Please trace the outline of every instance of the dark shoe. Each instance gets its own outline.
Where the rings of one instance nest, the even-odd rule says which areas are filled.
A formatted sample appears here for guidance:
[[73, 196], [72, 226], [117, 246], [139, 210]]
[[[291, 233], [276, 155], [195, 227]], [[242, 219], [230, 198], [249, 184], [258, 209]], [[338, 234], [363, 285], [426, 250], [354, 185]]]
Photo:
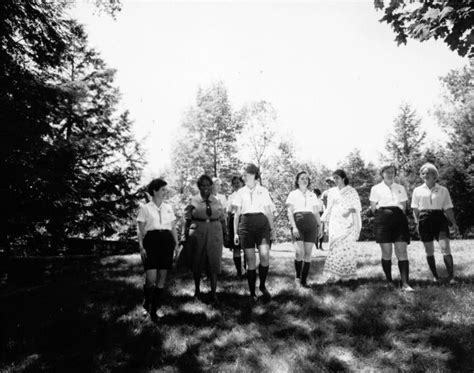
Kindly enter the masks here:
[[265, 288], [267, 287], [259, 287], [259, 288], [262, 293], [262, 297], [263, 301], [267, 302], [271, 300], [271, 295], [267, 289]]

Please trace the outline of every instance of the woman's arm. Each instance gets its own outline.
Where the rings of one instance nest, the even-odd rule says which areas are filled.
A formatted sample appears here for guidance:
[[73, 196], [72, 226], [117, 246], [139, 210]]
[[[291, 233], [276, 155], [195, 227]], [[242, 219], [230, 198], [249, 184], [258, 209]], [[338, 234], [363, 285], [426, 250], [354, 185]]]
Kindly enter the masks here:
[[413, 212], [414, 221], [417, 226], [419, 221], [420, 210], [417, 208], [412, 208]]
[[371, 212], [375, 212], [377, 209], [377, 202], [371, 201], [370, 204], [370, 209], [373, 211]]
[[276, 233], [274, 229], [273, 212], [272, 214], [271, 206], [265, 206], [264, 210], [266, 215], [269, 222], [271, 234], [271, 240], [275, 240], [276, 238]]
[[145, 234], [145, 222], [138, 222], [137, 225], [137, 235], [140, 253], [141, 258], [143, 263], [146, 259], [146, 252], [143, 243], [144, 238]]
[[172, 227], [171, 232], [173, 237], [175, 241], [175, 250], [177, 249], [179, 242], [177, 232], [176, 226], [176, 222], [174, 220], [172, 223]]
[[315, 215], [316, 221], [316, 226], [318, 233], [318, 238], [321, 238], [323, 234], [321, 227], [322, 225], [320, 217], [319, 212], [317, 209], [318, 206], [313, 206], [313, 214]]
[[299, 234], [294, 218], [294, 206], [291, 204], [287, 204], [287, 212], [289, 221], [291, 225], [293, 232], [293, 236], [294, 234], [295, 238], [299, 238]]
[[234, 238], [233, 236], [234, 243], [235, 245], [239, 245], [239, 241], [238, 228], [241, 212], [241, 208], [237, 206], [235, 206], [234, 223], [233, 221], [234, 227]]

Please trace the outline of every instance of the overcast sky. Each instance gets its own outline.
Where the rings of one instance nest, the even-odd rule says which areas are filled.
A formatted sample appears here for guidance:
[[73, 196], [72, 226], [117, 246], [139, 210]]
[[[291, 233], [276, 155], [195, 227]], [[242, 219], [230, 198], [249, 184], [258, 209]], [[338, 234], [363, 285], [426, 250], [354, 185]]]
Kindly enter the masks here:
[[91, 45], [100, 51], [109, 66], [118, 69], [116, 82], [123, 95], [123, 105], [131, 112], [137, 137], [142, 138], [147, 152], [147, 174], [156, 175], [169, 164], [172, 138], [185, 110], [194, 103], [198, 86], [204, 87], [220, 79], [226, 84], [233, 109], [237, 109], [250, 100], [265, 100], [271, 102], [278, 112], [277, 129], [280, 135], [292, 137], [302, 159], [316, 160], [332, 168], [354, 148], [359, 148], [365, 159], [376, 163], [401, 102], [409, 102], [418, 111], [431, 140], [443, 143], [443, 136], [429, 112], [440, 99], [439, 77], [466, 64], [467, 60], [460, 57], [440, 41], [420, 43], [409, 39], [408, 45], [397, 47], [390, 26], [378, 22], [382, 15], [374, 10], [373, 1], [293, 1], [289, 2], [251, 1], [190, 2], [176, 1], [123, 1], [123, 8], [115, 20], [105, 15], [96, 15], [90, 1], [81, 1], [70, 13], [86, 26]]

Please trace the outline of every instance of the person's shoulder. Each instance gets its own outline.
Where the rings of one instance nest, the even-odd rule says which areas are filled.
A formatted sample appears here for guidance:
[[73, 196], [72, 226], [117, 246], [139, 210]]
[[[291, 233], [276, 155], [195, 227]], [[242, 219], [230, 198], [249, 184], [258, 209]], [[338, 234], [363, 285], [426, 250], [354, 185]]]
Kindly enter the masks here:
[[422, 191], [424, 187], [424, 184], [421, 184], [417, 186], [413, 189], [413, 193]]
[[296, 193], [297, 190], [295, 189], [293, 190], [291, 190], [288, 195], [288, 198], [293, 197]]

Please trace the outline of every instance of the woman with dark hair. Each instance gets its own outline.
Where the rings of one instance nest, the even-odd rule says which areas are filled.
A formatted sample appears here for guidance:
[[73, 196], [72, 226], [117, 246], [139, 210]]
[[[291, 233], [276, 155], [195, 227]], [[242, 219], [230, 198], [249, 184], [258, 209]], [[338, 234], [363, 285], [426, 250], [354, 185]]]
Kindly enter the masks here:
[[262, 293], [265, 300], [270, 300], [271, 296], [267, 289], [265, 284], [269, 268], [269, 260], [270, 242], [275, 239], [275, 234], [273, 228], [272, 202], [268, 190], [259, 184], [260, 174], [258, 167], [250, 163], [244, 168], [243, 175], [245, 186], [238, 191], [233, 203], [235, 207], [234, 226], [234, 241], [235, 245], [240, 245], [245, 251], [248, 263], [247, 277], [251, 297], [254, 301], [256, 298], [255, 290], [256, 282], [256, 262], [255, 247], [257, 246], [260, 260], [259, 269], [259, 277], [260, 281], [259, 288]]
[[322, 232], [320, 229], [321, 226], [318, 208], [318, 200], [315, 194], [308, 189], [310, 182], [307, 172], [301, 171], [296, 175], [295, 184], [296, 189], [290, 192], [287, 198], [286, 203], [288, 211], [288, 216], [291, 226], [291, 233], [295, 246], [295, 262], [296, 279], [303, 287], [307, 287], [307, 278], [310, 267], [312, 250], [313, 246], [317, 243], [319, 236]]
[[361, 230], [361, 203], [357, 191], [349, 185], [349, 180], [346, 174], [343, 170], [339, 169], [333, 172], [333, 177], [336, 187], [328, 196], [328, 206], [322, 217], [328, 226], [329, 238], [329, 253], [326, 259], [324, 270], [324, 276], [326, 281], [331, 282], [341, 280], [348, 280], [356, 278], [357, 253], [355, 245]]
[[394, 182], [395, 177], [397, 173], [397, 168], [392, 164], [388, 164], [381, 167], [380, 174], [384, 180], [378, 184], [374, 185], [371, 189], [369, 199], [371, 204], [371, 208], [375, 213], [374, 226], [374, 230], [376, 242], [380, 245], [382, 253], [381, 263], [388, 283], [392, 286], [391, 259], [394, 246], [398, 262], [402, 285], [402, 290], [411, 292], [413, 289], [409, 284], [409, 263], [407, 253], [407, 247], [410, 241], [407, 218], [405, 213], [408, 197], [405, 188], [401, 185]]
[[175, 223], [175, 216], [171, 206], [163, 202], [166, 194], [166, 187], [167, 183], [162, 179], [153, 179], [148, 186], [148, 193], [151, 197], [151, 201], [144, 205], [140, 206], [137, 218], [138, 228], [138, 241], [140, 249], [140, 253], [145, 271], [145, 277], [144, 294], [145, 298], [144, 307], [147, 312], [151, 315], [152, 320], [156, 321], [157, 317], [157, 309], [162, 296], [167, 273], [168, 270], [172, 268], [173, 252], [177, 249], [178, 241]]
[[221, 263], [223, 242], [228, 239], [225, 217], [222, 205], [212, 193], [212, 179], [207, 175], [203, 175], [198, 179], [197, 184], [199, 191], [199, 195], [192, 197], [184, 212], [185, 223], [184, 228], [184, 241], [191, 246], [192, 259], [191, 260], [191, 268], [194, 278], [195, 289], [194, 298], [200, 299], [200, 285], [201, 275], [204, 270], [208, 272], [210, 280], [212, 301], [217, 303], [217, 278], [221, 271]]
[[420, 175], [425, 183], [415, 188], [413, 193], [411, 206], [420, 237], [425, 249], [427, 262], [433, 275], [434, 282], [439, 281], [434, 254], [434, 240], [438, 241], [444, 260], [445, 265], [448, 273], [448, 282], [452, 284], [455, 283], [454, 278], [453, 258], [451, 254], [450, 243], [449, 228], [450, 224], [456, 232], [458, 230], [454, 216], [453, 206], [448, 189], [440, 185], [436, 182], [439, 177], [438, 169], [431, 163], [425, 163], [420, 170]]
[[[241, 246], [234, 243], [234, 217], [236, 208], [233, 204], [233, 202], [236, 197], [238, 191], [244, 186], [244, 182], [241, 176], [233, 176], [231, 180], [231, 184], [233, 189], [233, 193], [229, 196], [228, 201], [227, 211], [228, 215], [228, 228], [230, 240], [229, 245], [230, 250], [232, 250], [233, 254], [233, 259], [235, 267], [236, 268], [238, 277], [242, 280], [243, 276], [242, 269]], [[243, 268], [245, 272], [246, 267], [246, 263], [245, 252], [244, 254], [244, 259]]]

